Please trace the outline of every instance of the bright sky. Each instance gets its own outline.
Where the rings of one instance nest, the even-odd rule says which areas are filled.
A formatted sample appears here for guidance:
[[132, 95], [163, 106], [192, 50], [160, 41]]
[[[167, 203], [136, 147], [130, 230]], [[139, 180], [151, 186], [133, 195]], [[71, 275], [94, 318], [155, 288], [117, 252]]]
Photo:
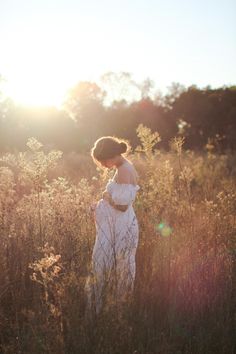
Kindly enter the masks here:
[[123, 71], [130, 72], [138, 82], [148, 77], [154, 80], [157, 88], [163, 91], [175, 81], [187, 86], [194, 84], [200, 87], [210, 85], [214, 87], [236, 84], [236, 2], [232, 0], [171, 0], [46, 0], [2, 0], [0, 6], [0, 73], [7, 81], [6, 88], [8, 93], [19, 102], [31, 104], [59, 104], [68, 88], [81, 80], [98, 80], [101, 75], [108, 71], [118, 72]]

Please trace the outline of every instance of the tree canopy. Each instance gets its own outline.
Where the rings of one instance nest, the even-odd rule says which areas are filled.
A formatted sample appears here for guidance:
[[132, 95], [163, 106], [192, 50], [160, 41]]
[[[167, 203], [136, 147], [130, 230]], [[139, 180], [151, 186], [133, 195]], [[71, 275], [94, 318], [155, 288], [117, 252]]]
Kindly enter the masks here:
[[163, 96], [158, 91], [154, 92], [154, 82], [148, 78], [141, 83], [134, 82], [130, 73], [114, 73], [110, 72], [102, 75], [100, 84], [87, 81], [78, 82], [68, 93], [62, 109], [52, 108], [32, 108], [20, 106], [4, 96], [0, 89], [0, 151], [4, 152], [23, 149], [28, 138], [34, 137], [40, 140], [44, 145], [60, 149], [64, 151], [76, 151], [80, 152], [89, 151], [95, 139], [104, 135], [114, 135], [128, 139], [132, 145], [137, 146], [136, 128], [141, 123], [160, 134], [161, 138], [160, 147], [164, 149], [168, 149], [170, 139], [175, 136], [184, 136], [186, 142], [185, 147], [192, 149], [201, 149], [207, 144], [208, 138], [221, 137], [221, 149], [236, 149], [236, 86], [213, 89], [209, 86], [201, 90], [193, 85], [187, 88], [178, 83], [173, 83], [169, 88], [167, 94]]

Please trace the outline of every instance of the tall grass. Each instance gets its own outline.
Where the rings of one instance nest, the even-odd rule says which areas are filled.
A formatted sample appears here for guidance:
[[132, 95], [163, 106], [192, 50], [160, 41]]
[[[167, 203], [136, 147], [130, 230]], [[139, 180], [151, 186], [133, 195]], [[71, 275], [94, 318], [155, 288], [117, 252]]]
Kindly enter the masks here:
[[[83, 156], [73, 163], [77, 166], [71, 174], [65, 167], [69, 164], [59, 151], [44, 152], [43, 147], [34, 137], [27, 142], [28, 152], [8, 154], [1, 157], [0, 180], [0, 348], [2, 353], [69, 353], [147, 354], [152, 353], [207, 353], [232, 354], [236, 349], [234, 339], [235, 319], [236, 209], [236, 184], [235, 171], [231, 165], [232, 156], [216, 154], [213, 141], [206, 146], [206, 151], [200, 154], [184, 150], [184, 139], [176, 138], [171, 141], [169, 154], [155, 149], [161, 138], [141, 124], [136, 131], [141, 143], [129, 157], [135, 165], [140, 177], [139, 184], [141, 188], [138, 192], [134, 207], [139, 223], [140, 237], [136, 260], [136, 276], [133, 296], [125, 303], [108, 302], [102, 313], [89, 321], [86, 315], [86, 299], [84, 288], [89, 271], [96, 231], [92, 214], [88, 211], [91, 203], [100, 199], [104, 186], [112, 171], [105, 175], [93, 165], [89, 157]], [[85, 178], [84, 165], [89, 173]]]

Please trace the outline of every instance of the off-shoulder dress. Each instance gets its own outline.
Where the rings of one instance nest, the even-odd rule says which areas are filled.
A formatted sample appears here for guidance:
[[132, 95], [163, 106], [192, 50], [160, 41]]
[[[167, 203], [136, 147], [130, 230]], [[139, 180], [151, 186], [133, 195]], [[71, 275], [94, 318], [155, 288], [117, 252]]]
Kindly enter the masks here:
[[93, 307], [97, 314], [99, 313], [104, 302], [107, 290], [111, 290], [110, 294], [112, 293], [114, 297], [113, 300], [123, 298], [128, 294], [132, 293], [136, 270], [135, 257], [139, 236], [139, 227], [136, 215], [133, 206], [137, 192], [141, 187], [138, 185], [117, 183], [113, 178], [108, 181], [106, 188], [115, 204], [120, 205], [128, 205], [126, 212], [115, 209], [106, 199], [100, 199], [96, 206], [95, 211], [96, 238], [92, 256], [92, 265], [91, 274], [87, 280], [85, 289], [86, 289], [89, 307]]

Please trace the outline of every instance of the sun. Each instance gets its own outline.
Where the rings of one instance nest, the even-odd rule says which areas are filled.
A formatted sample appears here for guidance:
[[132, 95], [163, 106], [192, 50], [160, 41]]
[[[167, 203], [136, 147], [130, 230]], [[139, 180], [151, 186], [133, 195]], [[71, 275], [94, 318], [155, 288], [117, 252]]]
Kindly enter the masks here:
[[29, 106], [54, 106], [60, 108], [64, 102], [66, 93], [70, 87], [70, 83], [64, 78], [52, 75], [49, 69], [40, 71], [36, 73], [28, 69], [23, 76], [19, 75], [14, 77], [12, 80], [8, 80], [6, 85], [8, 94], [16, 103]]
[[[52, 106], [61, 107], [65, 100], [68, 91], [82, 81], [96, 81], [102, 73], [107, 71], [107, 65], [112, 66], [112, 62], [107, 61], [106, 50], [102, 50], [99, 40], [95, 41], [94, 33], [97, 31], [92, 27], [87, 28], [87, 23], [82, 21], [79, 28], [71, 23], [67, 26], [62, 26], [59, 18], [54, 28], [49, 24], [42, 26], [41, 22], [37, 27], [32, 21], [31, 26], [21, 26], [20, 31], [10, 31], [5, 42], [5, 46], [7, 49], [0, 58], [0, 70], [7, 82], [4, 86], [7, 88], [6, 93], [10, 97], [16, 102], [24, 105], [33, 106]], [[73, 34], [76, 34], [76, 40], [71, 40]], [[101, 52], [101, 57], [96, 54]], [[70, 32], [74, 29], [74, 33]]]
[[[32, 22], [32, 29], [30, 32], [28, 27], [21, 28], [19, 33], [13, 32], [6, 42], [7, 49], [4, 54], [4, 58], [0, 58], [1, 72], [7, 81], [7, 94], [16, 102], [24, 105], [35, 106], [54, 106], [61, 107], [65, 100], [68, 91], [82, 81], [97, 81], [102, 73], [108, 71], [107, 66], [113, 67], [111, 59], [107, 58], [106, 51], [100, 47], [99, 41], [95, 41], [94, 36], [95, 30], [93, 27], [87, 28], [85, 22], [84, 27], [79, 30], [75, 26], [76, 41], [70, 40], [71, 34], [71, 27], [61, 26], [61, 23], [57, 23], [57, 26], [53, 29], [49, 26], [35, 26]], [[96, 53], [101, 53], [100, 58]]]
[[15, 48], [9, 48], [8, 56], [8, 60], [5, 60], [5, 64], [6, 70], [3, 74], [6, 81], [5, 87], [7, 95], [12, 98], [15, 102], [25, 105], [34, 106], [53, 106], [60, 107], [64, 102], [67, 91], [79, 81], [84, 79], [85, 75], [89, 73], [89, 65], [84, 54], [83, 60], [78, 59], [78, 54], [70, 48], [63, 48], [64, 44], [58, 40], [51, 38], [49, 34], [46, 32], [35, 34], [25, 34], [24, 41], [18, 41], [21, 45]]

